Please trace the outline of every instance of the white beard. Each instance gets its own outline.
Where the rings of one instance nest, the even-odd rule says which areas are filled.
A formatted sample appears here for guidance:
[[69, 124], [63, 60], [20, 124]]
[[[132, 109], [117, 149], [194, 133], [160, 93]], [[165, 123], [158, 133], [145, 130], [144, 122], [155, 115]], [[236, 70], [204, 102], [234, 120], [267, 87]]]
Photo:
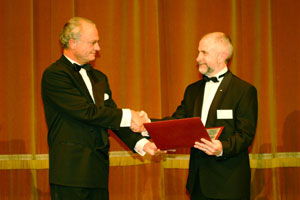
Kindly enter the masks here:
[[209, 75], [209, 74], [213, 73], [214, 70], [205, 63], [199, 63], [199, 68], [198, 69], [201, 74], [205, 75]]

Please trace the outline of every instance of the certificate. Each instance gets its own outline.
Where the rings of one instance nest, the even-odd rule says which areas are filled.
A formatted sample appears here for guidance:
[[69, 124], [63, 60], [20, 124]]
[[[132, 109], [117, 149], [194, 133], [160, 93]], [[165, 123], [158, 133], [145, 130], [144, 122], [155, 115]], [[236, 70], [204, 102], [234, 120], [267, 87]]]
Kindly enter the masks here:
[[172, 120], [158, 121], [150, 123], [145, 123], [144, 125], [149, 134], [153, 141], [159, 149], [164, 150], [180, 148], [187, 147], [193, 147], [196, 140], [200, 142], [201, 137], [211, 141], [211, 139], [217, 139], [222, 131], [223, 127], [219, 127], [211, 128], [206, 129], [203, 125], [200, 117], [194, 117], [192, 118], [176, 119]]
[[215, 127], [211, 128], [206, 128], [206, 130], [211, 139], [218, 139], [224, 127]]

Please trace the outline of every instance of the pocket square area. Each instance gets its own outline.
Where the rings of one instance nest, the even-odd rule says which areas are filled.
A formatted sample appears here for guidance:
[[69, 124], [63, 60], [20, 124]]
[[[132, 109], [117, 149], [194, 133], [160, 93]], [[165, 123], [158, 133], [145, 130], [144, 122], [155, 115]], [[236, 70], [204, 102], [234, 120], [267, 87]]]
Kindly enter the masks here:
[[104, 93], [104, 101], [109, 99], [109, 95], [106, 93]]

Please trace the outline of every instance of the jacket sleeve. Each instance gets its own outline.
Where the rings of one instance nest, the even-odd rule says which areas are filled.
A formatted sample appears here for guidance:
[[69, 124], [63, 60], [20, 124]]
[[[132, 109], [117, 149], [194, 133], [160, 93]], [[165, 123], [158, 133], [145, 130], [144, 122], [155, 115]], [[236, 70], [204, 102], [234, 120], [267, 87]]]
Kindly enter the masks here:
[[135, 146], [137, 142], [143, 138], [144, 138], [140, 133], [136, 133], [131, 131], [130, 128], [126, 127], [123, 127], [118, 130], [113, 130], [113, 131], [126, 145], [127, 146], [131, 149], [131, 151], [135, 152], [134, 149]]
[[251, 144], [254, 138], [256, 130], [257, 119], [258, 109], [257, 92], [255, 87], [251, 86], [244, 90], [238, 103], [236, 106], [234, 116], [235, 114], [233, 131], [234, 131], [233, 135], [229, 137], [222, 141], [223, 149], [223, 154], [226, 158], [226, 156], [232, 156], [237, 154], [243, 151], [248, 151], [248, 148]]

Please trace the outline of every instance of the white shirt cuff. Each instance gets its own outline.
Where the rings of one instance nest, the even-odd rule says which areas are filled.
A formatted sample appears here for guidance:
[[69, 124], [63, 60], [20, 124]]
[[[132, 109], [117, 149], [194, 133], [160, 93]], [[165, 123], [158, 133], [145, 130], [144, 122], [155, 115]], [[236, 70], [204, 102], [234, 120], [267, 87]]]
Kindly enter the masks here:
[[139, 155], [143, 156], [147, 153], [143, 150], [145, 144], [149, 142], [146, 138], [142, 138], [144, 139], [139, 140], [136, 144], [134, 148], [134, 149]]
[[141, 135], [145, 137], [149, 137], [149, 134], [147, 130], [145, 130], [141, 132]]
[[122, 109], [122, 117], [120, 127], [130, 127], [131, 123], [131, 113], [130, 109]]
[[[150, 137], [150, 136], [147, 130], [145, 128], [145, 130], [141, 132], [141, 135], [145, 137]], [[151, 123], [151, 121], [152, 120], [148, 119], [148, 123]]]
[[217, 157], [221, 157], [223, 154], [223, 149], [222, 152], [218, 155], [215, 156]]

